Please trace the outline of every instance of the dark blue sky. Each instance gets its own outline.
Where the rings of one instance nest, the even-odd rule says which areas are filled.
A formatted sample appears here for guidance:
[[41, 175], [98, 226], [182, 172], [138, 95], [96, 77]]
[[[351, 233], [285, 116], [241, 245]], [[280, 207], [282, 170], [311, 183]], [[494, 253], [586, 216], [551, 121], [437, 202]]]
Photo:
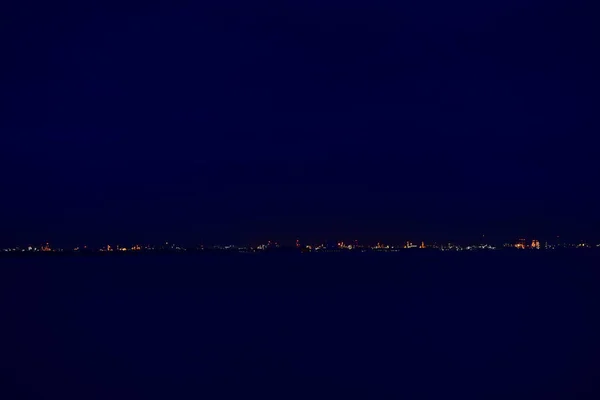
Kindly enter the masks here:
[[483, 233], [501, 238], [529, 235], [539, 237], [560, 235], [596, 238], [600, 219], [597, 189], [598, 76], [596, 11], [590, 1], [488, 1], [352, 2], [316, 1], [230, 2], [119, 2], [23, 3], [2, 13], [1, 137], [0, 158], [3, 180], [0, 213], [0, 243], [32, 243], [47, 240], [57, 243], [170, 241], [210, 242], [341, 238], [367, 240], [470, 239]]

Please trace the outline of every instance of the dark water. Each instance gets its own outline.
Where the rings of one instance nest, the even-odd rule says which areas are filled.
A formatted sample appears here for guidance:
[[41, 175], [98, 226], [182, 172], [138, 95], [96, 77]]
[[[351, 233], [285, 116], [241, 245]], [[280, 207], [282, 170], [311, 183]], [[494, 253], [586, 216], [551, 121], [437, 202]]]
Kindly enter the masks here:
[[337, 254], [141, 255], [98, 257], [0, 258], [0, 398], [11, 399], [285, 398], [344, 397], [361, 398], [600, 399], [600, 267], [598, 254], [583, 252], [573, 253], [467, 253]]

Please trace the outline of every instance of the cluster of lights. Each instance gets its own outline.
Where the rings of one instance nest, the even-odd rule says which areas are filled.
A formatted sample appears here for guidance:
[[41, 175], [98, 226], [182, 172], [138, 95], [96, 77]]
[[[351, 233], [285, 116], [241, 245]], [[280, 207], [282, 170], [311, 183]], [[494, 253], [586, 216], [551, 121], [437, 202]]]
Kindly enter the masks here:
[[[297, 239], [294, 247], [289, 247], [304, 252], [330, 252], [353, 251], [369, 251], [392, 252], [408, 249], [432, 249], [444, 251], [467, 251], [496, 250], [496, 247], [488, 244], [469, 245], [465, 246], [451, 243], [443, 244], [427, 244], [422, 241], [419, 245], [407, 240], [403, 245], [390, 245], [379, 242], [374, 245], [362, 245], [355, 241], [348, 243], [341, 241], [331, 245], [323, 244], [314, 245], [308, 244], [302, 244]], [[259, 252], [282, 248], [275, 240], [254, 247], [232, 245], [198, 246], [190, 249], [166, 242], [162, 245], [152, 246], [148, 245], [144, 246], [137, 244], [129, 247], [116, 245], [115, 247], [108, 245], [98, 248], [89, 248], [85, 245], [66, 250], [69, 252], [129, 252], [174, 251], [201, 251], [208, 250], [242, 252]], [[551, 244], [545, 243], [543, 247], [538, 239], [533, 239], [530, 243], [525, 239], [520, 239], [513, 243], [505, 243], [503, 247], [507, 248], [539, 250], [543, 248], [549, 250], [560, 248], [585, 249], [595, 247], [600, 249], [600, 244], [594, 246], [582, 241], [578, 243], [569, 243]], [[19, 247], [0, 249], [0, 252], [9, 253], [50, 253], [65, 252], [60, 248], [54, 248], [48, 242], [40, 246]]]
[[[528, 245], [525, 239], [519, 239], [516, 243], [512, 244], [505, 244], [504, 247], [513, 247], [519, 249], [533, 249], [538, 250], [542, 248], [540, 241], [535, 239]], [[572, 243], [553, 244], [549, 244], [546, 242], [543, 248], [550, 250], [558, 248], [591, 248], [592, 246], [585, 242], [581, 242], [576, 244]], [[600, 244], [596, 246], [596, 247], [600, 247]]]
[[[270, 241], [269, 241], [265, 244], [261, 244], [254, 248], [256, 250], [266, 250], [270, 249], [279, 248], [280, 246], [278, 242]], [[296, 242], [296, 247], [299, 248], [300, 246], [298, 239]], [[238, 247], [233, 245], [230, 247], [235, 248], [240, 248]], [[242, 249], [246, 249], [245, 247]]]
[[9, 253], [29, 253], [50, 252], [54, 253], [57, 252], [61, 252], [65, 251], [61, 248], [51, 248], [47, 243], [39, 247], [33, 246], [29, 246], [25, 248], [18, 247], [6, 248], [0, 249], [0, 252]]
[[[145, 250], [150, 250], [150, 247], [142, 247], [141, 245], [137, 244], [130, 247], [125, 247], [117, 245], [115, 249], [110, 245], [106, 245], [106, 246], [99, 249], [98, 251], [101, 252], [111, 252], [115, 251], [122, 252], [132, 251], [133, 252]], [[74, 251], [79, 251], [79, 248], [75, 248]]]

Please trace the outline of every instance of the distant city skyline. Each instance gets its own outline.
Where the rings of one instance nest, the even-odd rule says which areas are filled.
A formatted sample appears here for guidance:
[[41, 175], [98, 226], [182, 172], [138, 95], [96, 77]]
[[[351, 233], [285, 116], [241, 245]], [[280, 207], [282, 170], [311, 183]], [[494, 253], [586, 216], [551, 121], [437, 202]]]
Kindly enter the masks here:
[[350, 233], [331, 233], [295, 234], [291, 232], [267, 235], [260, 231], [258, 226], [259, 234], [254, 235], [250, 233], [238, 234], [232, 232], [221, 235], [204, 237], [200, 235], [192, 235], [188, 236], [181, 233], [175, 233], [168, 235], [155, 234], [136, 237], [130, 234], [125, 236], [119, 235], [109, 240], [93, 235], [82, 234], [79, 239], [69, 239], [74, 235], [67, 235], [67, 238], [62, 238], [63, 235], [46, 235], [40, 239], [18, 240], [0, 240], [0, 247], [10, 247], [36, 244], [52, 243], [66, 247], [73, 247], [85, 245], [96, 247], [108, 244], [115, 246], [122, 244], [151, 243], [178, 243], [184, 246], [209, 245], [209, 246], [226, 244], [243, 246], [248, 245], [256, 245], [269, 242], [277, 242], [287, 247], [296, 246], [301, 243], [335, 243], [342, 242], [347, 243], [376, 244], [381, 242], [398, 244], [410, 241], [418, 244], [422, 242], [433, 243], [492, 243], [500, 246], [508, 241], [512, 242], [525, 241], [529, 246], [534, 239], [541, 245], [547, 242], [556, 244], [565, 243], [596, 242], [600, 243], [600, 237], [585, 232], [562, 235], [552, 234], [505, 234], [498, 232], [465, 234], [460, 231], [454, 233], [450, 230], [438, 235], [433, 232], [415, 233], [417, 234], [403, 233], [403, 229], [396, 233], [389, 232], [382, 234], [376, 234], [372, 232], [362, 233], [354, 231]]
[[537, 239], [529, 239], [521, 238], [511, 241], [506, 241], [502, 243], [486, 242], [484, 236], [479, 242], [468, 243], [432, 241], [427, 243], [423, 240], [419, 242], [409, 240], [399, 243], [387, 241], [379, 241], [375, 243], [362, 243], [357, 240], [347, 241], [329, 241], [313, 243], [305, 242], [298, 239], [292, 244], [284, 244], [277, 241], [269, 241], [259, 244], [246, 244], [242, 245], [230, 244], [217, 244], [209, 245], [199, 244], [191, 246], [169, 242], [163, 242], [159, 244], [133, 244], [129, 245], [107, 244], [96, 246], [83, 244], [72, 247], [55, 247], [48, 242], [37, 245], [31, 245], [7, 247], [0, 247], [0, 251], [6, 253], [19, 252], [23, 253], [28, 252], [130, 252], [157, 251], [192, 251], [215, 250], [250, 251], [264, 251], [276, 249], [292, 249], [304, 251], [359, 250], [365, 250], [390, 251], [404, 249], [470, 250], [492, 250], [512, 248], [523, 250], [527, 249], [534, 250], [551, 250], [563, 248], [600, 248], [600, 243], [596, 244], [585, 240], [575, 241], [565, 241], [557, 237], [551, 240], [541, 241]]

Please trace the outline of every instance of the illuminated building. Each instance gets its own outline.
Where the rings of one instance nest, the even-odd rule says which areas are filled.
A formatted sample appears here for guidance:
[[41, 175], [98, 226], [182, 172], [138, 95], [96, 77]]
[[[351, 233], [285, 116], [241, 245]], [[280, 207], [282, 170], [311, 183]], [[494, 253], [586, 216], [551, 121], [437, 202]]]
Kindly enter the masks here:
[[521, 249], [525, 249], [526, 247], [526, 243], [525, 239], [519, 239], [515, 245], [516, 248]]
[[531, 246], [532, 249], [540, 249], [540, 244], [538, 240], [533, 240]]
[[47, 243], [41, 247], [41, 251], [44, 252], [51, 252], [52, 250], [49, 244], [50, 243]]
[[425, 249], [426, 247], [423, 241], [422, 242], [419, 248], [421, 249]]
[[337, 243], [337, 248], [339, 249], [343, 249], [352, 250], [354, 248], [352, 244], [346, 244], [342, 241]]

